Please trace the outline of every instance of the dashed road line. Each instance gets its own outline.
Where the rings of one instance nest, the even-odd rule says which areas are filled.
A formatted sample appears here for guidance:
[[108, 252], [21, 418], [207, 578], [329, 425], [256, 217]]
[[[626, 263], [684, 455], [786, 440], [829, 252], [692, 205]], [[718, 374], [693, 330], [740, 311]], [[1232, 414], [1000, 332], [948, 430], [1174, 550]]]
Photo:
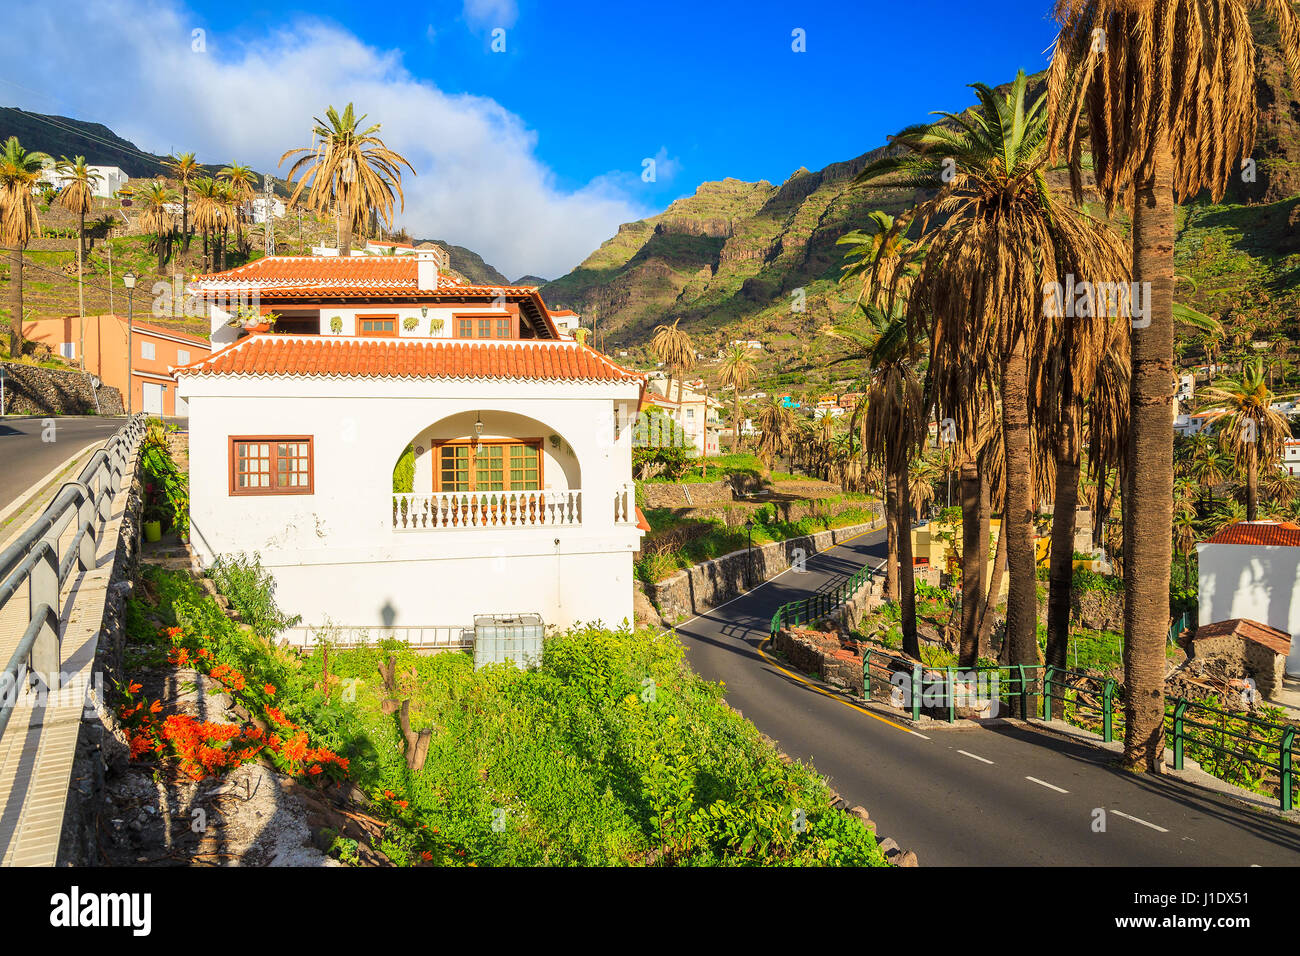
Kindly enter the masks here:
[[958, 753], [984, 763], [992, 765], [995, 762], [981, 756], [970, 753], [964, 750], [957, 750]]
[[1032, 776], [1026, 776], [1025, 779], [1057, 792], [1065, 794], [1070, 792], [1069, 791]]
[[1137, 823], [1162, 833], [1170, 832], [1167, 829], [1118, 810], [1109, 811], [1113, 814]]

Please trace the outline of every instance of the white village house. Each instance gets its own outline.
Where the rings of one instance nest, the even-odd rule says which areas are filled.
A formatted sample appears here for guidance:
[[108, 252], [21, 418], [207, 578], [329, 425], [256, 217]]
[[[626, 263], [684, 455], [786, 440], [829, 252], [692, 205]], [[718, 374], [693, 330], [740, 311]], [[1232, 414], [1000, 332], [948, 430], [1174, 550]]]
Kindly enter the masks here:
[[[420, 634], [469, 627], [479, 614], [537, 613], [547, 626], [599, 621], [612, 628], [632, 619], [633, 557], [645, 526], [636, 509], [631, 475], [632, 437], [643, 383], [638, 376], [560, 333], [535, 287], [471, 287], [440, 273], [435, 252], [423, 250], [412, 256], [267, 257], [226, 272], [197, 278], [189, 287], [210, 309], [214, 354], [176, 371], [180, 392], [189, 403], [192, 547], [205, 566], [220, 554], [257, 553], [275, 579], [279, 606], [304, 617], [303, 625], [395, 632], [418, 643]], [[231, 296], [255, 296], [261, 313], [281, 316], [273, 333], [230, 327]]]
[[1198, 566], [1198, 627], [1236, 619], [1252, 621], [1274, 628], [1290, 637], [1291, 645], [1285, 666], [1286, 674], [1300, 673], [1300, 528], [1293, 523], [1265, 521], [1248, 522], [1242, 521], [1227, 526], [1205, 541], [1197, 544]]

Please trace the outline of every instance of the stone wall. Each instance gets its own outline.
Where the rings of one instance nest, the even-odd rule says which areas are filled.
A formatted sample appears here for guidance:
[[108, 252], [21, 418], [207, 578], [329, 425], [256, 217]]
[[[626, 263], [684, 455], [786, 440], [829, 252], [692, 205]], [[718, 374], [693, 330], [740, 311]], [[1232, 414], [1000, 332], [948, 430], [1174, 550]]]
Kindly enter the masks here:
[[[1122, 633], [1124, 626], [1123, 593], [1106, 590], [1090, 590], [1081, 592], [1073, 592], [1071, 598], [1071, 617], [1080, 627], [1092, 630], [1102, 630]], [[1047, 619], [1047, 600], [1039, 601], [1038, 613], [1040, 622], [1045, 624]]]
[[799, 556], [805, 560], [819, 552], [871, 529], [871, 524], [860, 524], [754, 547], [753, 552], [753, 573], [747, 576], [750, 560], [749, 550], [737, 551], [678, 572], [666, 579], [646, 587], [646, 592], [665, 621], [670, 623], [685, 617], [690, 617], [722, 604], [746, 591], [747, 578], [752, 585], [765, 581], [790, 568]]
[[650, 508], [679, 508], [710, 507], [731, 504], [735, 499], [731, 484], [726, 481], [704, 483], [666, 483], [644, 482], [641, 486], [646, 506]]
[[[78, 371], [47, 368], [19, 363], [5, 362], [0, 364], [6, 374], [5, 389], [5, 412], [11, 415], [93, 415], [97, 413], [95, 394], [96, 390], [92, 389], [89, 374]], [[99, 415], [124, 415], [123, 397], [117, 388], [101, 384], [98, 390]]]

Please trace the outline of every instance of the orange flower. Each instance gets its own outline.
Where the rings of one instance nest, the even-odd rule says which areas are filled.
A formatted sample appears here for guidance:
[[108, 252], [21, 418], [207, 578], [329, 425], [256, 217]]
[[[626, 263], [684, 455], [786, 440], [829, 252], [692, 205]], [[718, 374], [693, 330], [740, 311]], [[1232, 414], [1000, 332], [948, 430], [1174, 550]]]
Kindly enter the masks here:
[[142, 688], [142, 684], [135, 682], [131, 682], [128, 687], [128, 693], [133, 694], [139, 692]]
[[263, 687], [264, 692], [270, 696], [274, 696], [276, 693], [276, 688], [273, 684], [267, 683]]
[[432, 859], [432, 855], [431, 851], [424, 851], [421, 855], [422, 860], [426, 862], [430, 861]]
[[308, 769], [308, 773], [312, 775], [317, 775], [322, 773], [322, 767], [318, 764], [314, 764]]
[[283, 750], [283, 754], [291, 761], [298, 761], [302, 760], [306, 757], [308, 750], [308, 742], [306, 733], [298, 733], [285, 743]]

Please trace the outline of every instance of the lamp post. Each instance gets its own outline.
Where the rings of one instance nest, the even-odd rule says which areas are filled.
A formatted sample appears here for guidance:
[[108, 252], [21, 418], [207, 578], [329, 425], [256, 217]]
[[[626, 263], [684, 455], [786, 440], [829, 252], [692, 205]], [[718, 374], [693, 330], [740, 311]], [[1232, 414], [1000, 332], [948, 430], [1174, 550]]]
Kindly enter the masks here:
[[133, 292], [136, 281], [135, 275], [128, 270], [122, 277], [123, 284], [128, 291], [128, 345], [127, 368], [127, 412], [129, 418], [133, 413], [133, 374], [132, 370], [133, 358]]
[[748, 539], [747, 587], [753, 587], [753, 553], [752, 533], [754, 524], [752, 516], [746, 519], [746, 527]]

